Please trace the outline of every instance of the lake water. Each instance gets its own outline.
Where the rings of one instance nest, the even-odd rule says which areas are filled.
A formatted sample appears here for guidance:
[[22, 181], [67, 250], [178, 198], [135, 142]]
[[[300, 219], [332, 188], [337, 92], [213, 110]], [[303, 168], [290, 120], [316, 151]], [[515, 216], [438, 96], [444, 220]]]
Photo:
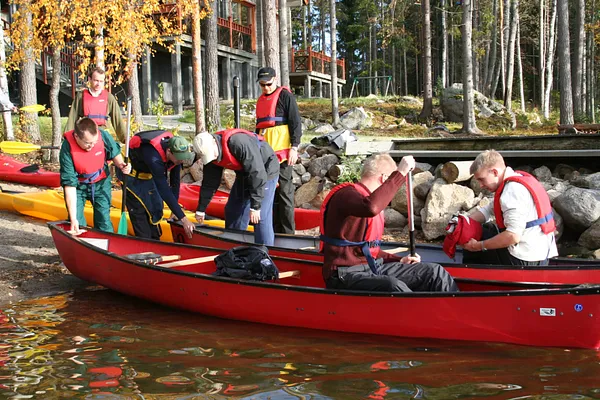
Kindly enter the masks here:
[[[35, 299], [4, 307], [0, 314], [0, 398], [15, 399], [396, 399], [600, 399], [600, 353], [595, 351], [450, 341], [422, 340], [325, 332], [291, 328], [284, 328], [210, 318], [165, 308], [106, 290], [100, 290]], [[252, 302], [250, 298], [242, 306], [252, 313]]]

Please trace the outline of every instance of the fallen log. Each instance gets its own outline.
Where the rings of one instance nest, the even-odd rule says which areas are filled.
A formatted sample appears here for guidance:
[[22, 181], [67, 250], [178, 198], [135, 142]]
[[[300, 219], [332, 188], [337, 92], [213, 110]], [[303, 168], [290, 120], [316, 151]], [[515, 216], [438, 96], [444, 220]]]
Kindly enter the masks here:
[[448, 183], [461, 182], [470, 179], [472, 175], [469, 171], [473, 161], [451, 161], [445, 163], [442, 167], [441, 171], [441, 175]]

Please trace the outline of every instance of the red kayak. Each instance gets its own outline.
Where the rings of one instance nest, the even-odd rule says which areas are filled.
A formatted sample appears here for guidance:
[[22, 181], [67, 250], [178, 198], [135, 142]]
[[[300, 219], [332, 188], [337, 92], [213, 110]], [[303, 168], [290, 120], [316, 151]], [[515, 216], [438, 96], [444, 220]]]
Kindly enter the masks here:
[[[279, 281], [244, 280], [213, 275], [216, 270], [214, 259], [222, 250], [149, 240], [103, 232], [92, 229], [76, 237], [67, 233], [69, 226], [65, 221], [48, 223], [55, 245], [64, 264], [75, 276], [120, 292], [169, 306], [222, 318], [276, 325], [356, 333], [476, 341], [501, 342], [539, 346], [573, 347], [595, 349], [600, 348], [600, 286], [576, 286], [544, 288], [538, 284], [525, 284], [491, 281], [457, 280], [461, 292], [452, 293], [426, 292], [399, 293], [334, 290], [325, 289], [319, 268], [313, 262], [273, 257], [273, 261], [279, 269]], [[146, 263], [139, 257], [151, 252], [156, 264]]]
[[[574, 284], [595, 283], [600, 284], [600, 262], [593, 260], [557, 257], [550, 259], [550, 265], [544, 267], [536, 266], [528, 267], [464, 264], [462, 258], [462, 252], [458, 249], [455, 259], [450, 259], [443, 251], [442, 246], [431, 244], [417, 244], [416, 251], [424, 262], [435, 262], [440, 264], [455, 277], [484, 280], [498, 280], [514, 282], [530, 282], [560, 284]], [[181, 223], [177, 221], [169, 221], [173, 237], [175, 242], [212, 247], [224, 250], [243, 245], [253, 244], [255, 235], [247, 232], [200, 225], [196, 227], [191, 240], [184, 233]], [[317, 237], [311, 236], [289, 235], [276, 234], [274, 246], [269, 247], [269, 255], [304, 260], [323, 262], [323, 255], [318, 252], [319, 241]], [[400, 256], [407, 255], [409, 251], [408, 245], [403, 243], [384, 242], [381, 247], [386, 251]]]
[[[320, 223], [320, 214], [319, 210], [312, 210], [299, 208], [295, 208], [295, 216], [296, 230], [304, 230], [318, 227]], [[200, 188], [201, 187], [197, 185], [181, 184], [180, 189], [179, 201], [187, 210], [196, 210], [198, 203]], [[225, 218], [224, 210], [228, 194], [218, 190], [210, 203], [206, 211], [208, 215], [223, 219]]]
[[35, 164], [31, 165], [23, 163], [11, 157], [3, 155], [0, 155], [0, 180], [39, 186], [56, 187], [60, 187], [60, 174], [57, 172], [53, 172], [42, 169]]

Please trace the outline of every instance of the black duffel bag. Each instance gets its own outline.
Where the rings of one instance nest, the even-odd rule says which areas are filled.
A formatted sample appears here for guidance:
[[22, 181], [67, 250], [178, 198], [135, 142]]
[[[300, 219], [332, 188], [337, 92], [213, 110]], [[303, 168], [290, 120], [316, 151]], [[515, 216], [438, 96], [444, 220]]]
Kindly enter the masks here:
[[279, 272], [273, 261], [268, 253], [268, 249], [264, 246], [240, 246], [231, 249], [217, 256], [214, 261], [218, 270], [213, 275], [229, 277], [237, 279], [265, 281], [270, 280], [278, 280]]

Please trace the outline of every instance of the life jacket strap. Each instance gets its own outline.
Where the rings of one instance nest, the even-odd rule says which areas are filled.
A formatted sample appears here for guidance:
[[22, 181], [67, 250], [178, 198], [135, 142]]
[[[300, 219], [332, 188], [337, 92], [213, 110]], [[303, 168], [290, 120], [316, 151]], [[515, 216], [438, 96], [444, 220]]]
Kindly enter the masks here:
[[379, 240], [373, 241], [366, 241], [356, 242], [348, 241], [343, 239], [331, 238], [320, 234], [320, 240], [328, 244], [333, 246], [342, 247], [359, 246], [361, 249], [363, 254], [367, 260], [367, 262], [372, 272], [376, 275], [380, 275], [378, 268], [374, 259], [370, 251], [370, 247], [378, 247], [380, 242]]
[[532, 221], [527, 222], [526, 224], [526, 228], [530, 228], [536, 226], [541, 225], [550, 221], [553, 220], [553, 213], [551, 210], [549, 213], [542, 217]]

